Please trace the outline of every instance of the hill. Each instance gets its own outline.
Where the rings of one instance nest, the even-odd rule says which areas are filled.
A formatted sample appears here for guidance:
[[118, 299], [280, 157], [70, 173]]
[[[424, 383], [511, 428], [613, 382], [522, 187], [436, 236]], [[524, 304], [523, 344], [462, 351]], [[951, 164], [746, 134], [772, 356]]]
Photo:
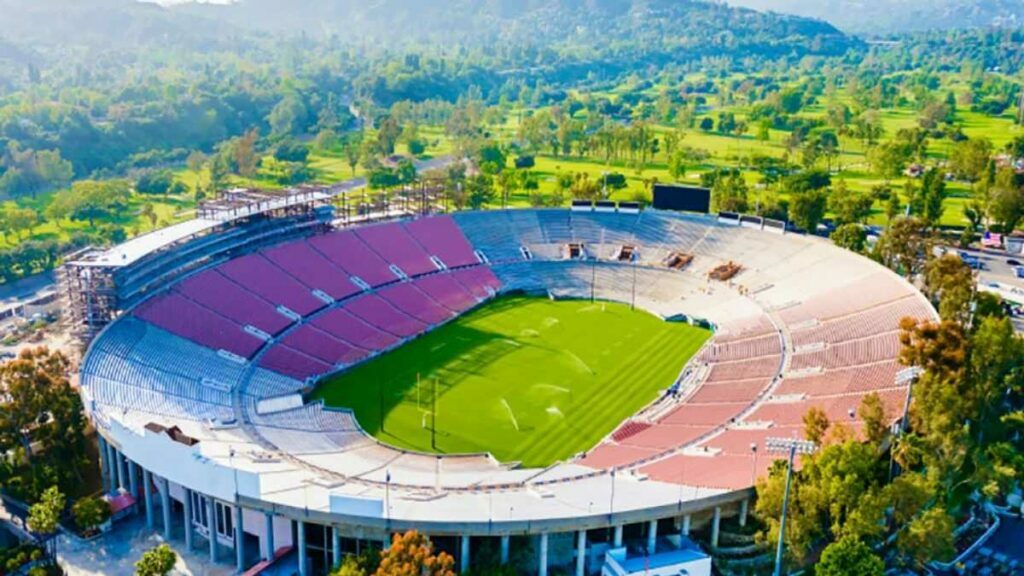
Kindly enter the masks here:
[[506, 41], [540, 43], [574, 41], [606, 43], [610, 40], [648, 43], [653, 50], [680, 43], [693, 47], [768, 49], [772, 53], [794, 50], [842, 52], [851, 46], [851, 41], [831, 25], [820, 21], [733, 8], [719, 3], [694, 0], [383, 0], [369, 3], [358, 0], [296, 0], [287, 4], [272, 0], [244, 0], [233, 4], [219, 5], [192, 2], [173, 6], [170, 11], [196, 15], [262, 31], [356, 38], [400, 44], [428, 38], [448, 40]]
[[1024, 0], [931, 0], [924, 2], [913, 0], [820, 0], [812, 2], [805, 0], [727, 0], [730, 4], [765, 11], [772, 11], [826, 20], [847, 32], [868, 36], [886, 35], [905, 32], [999, 26], [1004, 27], [1016, 27], [1024, 25]]

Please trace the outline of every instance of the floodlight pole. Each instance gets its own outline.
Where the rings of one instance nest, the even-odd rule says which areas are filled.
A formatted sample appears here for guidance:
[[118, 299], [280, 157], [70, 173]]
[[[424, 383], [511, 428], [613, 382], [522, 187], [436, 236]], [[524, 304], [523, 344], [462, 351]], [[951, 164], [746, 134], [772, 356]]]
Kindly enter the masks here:
[[794, 462], [797, 453], [808, 454], [815, 452], [816, 446], [813, 442], [792, 438], [788, 439], [770, 438], [765, 442], [768, 449], [774, 451], [788, 451], [788, 464], [787, 473], [776, 554], [774, 576], [782, 576], [782, 569], [785, 531]]

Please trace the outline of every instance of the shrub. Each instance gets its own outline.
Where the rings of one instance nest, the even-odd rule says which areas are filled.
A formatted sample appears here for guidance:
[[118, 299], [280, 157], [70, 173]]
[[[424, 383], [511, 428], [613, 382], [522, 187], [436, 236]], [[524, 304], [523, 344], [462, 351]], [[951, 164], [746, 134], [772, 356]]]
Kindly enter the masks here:
[[101, 498], [93, 497], [85, 497], [76, 502], [72, 508], [72, 512], [78, 527], [84, 531], [89, 532], [94, 530], [109, 519], [111, 514], [109, 503]]

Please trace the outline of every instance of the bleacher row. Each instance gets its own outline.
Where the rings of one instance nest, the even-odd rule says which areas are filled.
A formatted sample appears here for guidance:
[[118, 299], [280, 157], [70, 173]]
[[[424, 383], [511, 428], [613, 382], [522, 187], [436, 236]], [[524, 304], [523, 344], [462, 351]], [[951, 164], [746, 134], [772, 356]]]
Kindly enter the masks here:
[[454, 317], [494, 294], [500, 286], [490, 270], [483, 266], [451, 217], [439, 216], [404, 222], [394, 222], [338, 231], [304, 240], [297, 240], [237, 258], [189, 277], [166, 292], [145, 302], [134, 311], [134, 316], [211, 349], [227, 351], [244, 359], [254, 359], [259, 353], [258, 364], [268, 369], [303, 381], [356, 363]]
[[[112, 325], [95, 344], [82, 370], [89, 396], [98, 406], [195, 421], [233, 418], [232, 394], [242, 394], [242, 412], [264, 442], [299, 456], [311, 465], [350, 474], [348, 466], [376, 475], [386, 462], [397, 478], [421, 478], [437, 486], [443, 464], [392, 450], [365, 437], [350, 415], [313, 404], [270, 414], [258, 414], [258, 400], [299, 392], [309, 379], [368, 358], [461, 313], [499, 291], [538, 290], [560, 297], [596, 298], [629, 302], [665, 317], [680, 315], [712, 320], [717, 333], [691, 364], [694, 377], [669, 405], [629, 420], [576, 463], [592, 469], [629, 468], [661, 481], [722, 488], [744, 487], [771, 463], [763, 448], [766, 437], [801, 435], [803, 414], [813, 405], [857, 430], [856, 408], [866, 393], [879, 391], [892, 418], [900, 415], [907, 391], [895, 385], [898, 322], [903, 316], [934, 317], [934, 311], [909, 285], [871, 263], [819, 241], [723, 225], [707, 217], [647, 211], [637, 214], [575, 213], [563, 210], [519, 210], [465, 213], [362, 227], [290, 242], [235, 259], [186, 279]], [[491, 460], [466, 460], [458, 482], [482, 482], [500, 471]], [[743, 271], [728, 283], [710, 282], [705, 273], [727, 259], [741, 263]], [[694, 262], [682, 272], [664, 267], [664, 257], [673, 250], [694, 254]], [[566, 242], [583, 242], [586, 254], [601, 260], [564, 260]], [[617, 262], [618, 249], [628, 244], [638, 251], [635, 262]]]
[[[896, 386], [899, 320], [905, 316], [933, 318], [934, 312], [912, 287], [885, 271], [816, 241], [720, 225], [707, 218], [646, 211], [639, 215], [522, 211], [494, 217], [496, 229], [486, 229], [489, 220], [478, 214], [455, 215], [468, 238], [490, 260], [503, 284], [520, 289], [544, 289], [559, 297], [595, 297], [628, 301], [635, 283], [638, 304], [665, 316], [680, 313], [715, 319], [718, 332], [693, 363], [705, 366], [704, 379], [671, 410], [657, 411], [654, 420], [629, 420], [579, 462], [595, 468], [634, 468], [658, 480], [727, 488], [749, 486], [753, 474], [766, 469], [772, 458], [763, 454], [766, 437], [801, 435], [803, 414], [812, 406], [823, 408], [832, 420], [859, 429], [856, 409], [865, 394], [878, 391], [892, 419], [901, 415], [906, 389]], [[638, 271], [619, 263], [565, 261], [561, 243], [584, 242], [586, 254], [610, 260], [624, 243], [638, 250]], [[729, 284], [746, 290], [746, 297], [736, 297], [737, 291], [708, 283], [705, 272], [727, 259], [740, 263], [745, 270]], [[671, 250], [694, 254], [695, 261], [682, 273], [665, 271], [661, 264]], [[535, 257], [525, 262], [522, 247]], [[751, 448], [752, 443], [761, 447], [760, 458]]]

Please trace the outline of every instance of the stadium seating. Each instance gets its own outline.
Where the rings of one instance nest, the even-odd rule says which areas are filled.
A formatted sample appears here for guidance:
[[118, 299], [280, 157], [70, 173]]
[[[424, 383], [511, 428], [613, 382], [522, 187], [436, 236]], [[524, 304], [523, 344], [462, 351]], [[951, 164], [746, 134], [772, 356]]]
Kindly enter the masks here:
[[[398, 451], [367, 438], [350, 413], [329, 410], [316, 403], [280, 412], [258, 414], [259, 400], [302, 392], [317, 377], [355, 365], [401, 344], [505, 291], [540, 291], [556, 297], [604, 299], [632, 303], [661, 317], [708, 320], [715, 326], [714, 336], [687, 367], [679, 388], [625, 423], [563, 471], [568, 477], [623, 467], [658, 481], [724, 489], [745, 487], [771, 464], [771, 456], [750, 449], [769, 438], [801, 435], [803, 414], [812, 407], [822, 408], [832, 421], [860, 427], [856, 410], [865, 394], [879, 392], [892, 419], [901, 415], [906, 399], [906, 386], [897, 384], [900, 318], [935, 318], [930, 305], [910, 285], [876, 265], [816, 239], [741, 228], [708, 216], [675, 214], [651, 210], [630, 214], [543, 209], [460, 213], [361, 226], [259, 247], [224, 264], [206, 263], [168, 289], [151, 296], [101, 334], [82, 363], [83, 388], [99, 410], [134, 411], [168, 423], [226, 421], [242, 414], [262, 443], [299, 455], [309, 466], [379, 482], [389, 462], [400, 480], [416, 485], [471, 487], [506, 471], [484, 456], [440, 459]], [[727, 260], [741, 264], [741, 271], [725, 283], [708, 279], [708, 272]], [[584, 243], [587, 260], [566, 260], [564, 249], [568, 242]], [[673, 251], [694, 256], [682, 270], [667, 267], [665, 257]], [[636, 248], [636, 262], [616, 260], [623, 244]]]
[[375, 287], [399, 280], [398, 276], [391, 271], [387, 262], [367, 246], [352, 232], [348, 230], [344, 230], [310, 238], [309, 243], [317, 250], [337, 266], [344, 270], [352, 277], [357, 277], [369, 286]]
[[425, 249], [427, 253], [438, 258], [449, 268], [475, 265], [479, 263], [474, 253], [473, 248], [450, 216], [440, 216], [417, 219], [409, 222], [404, 225], [406, 229], [415, 240]]
[[351, 281], [348, 274], [339, 269], [325, 257], [311, 247], [306, 241], [296, 241], [264, 251], [264, 256], [284, 271], [312, 290], [319, 290], [337, 301], [359, 292], [360, 288]]
[[315, 297], [309, 288], [259, 254], [250, 254], [230, 261], [218, 267], [219, 271], [238, 284], [255, 293], [276, 306], [282, 306], [301, 316], [305, 316], [325, 306], [325, 302]]
[[403, 272], [410, 277], [438, 271], [437, 266], [430, 260], [429, 256], [419, 244], [413, 239], [402, 225], [398, 223], [390, 223], [356, 228], [354, 233], [375, 252], [392, 265], [396, 266]]
[[134, 315], [173, 333], [213, 349], [222, 349], [246, 358], [251, 357], [263, 344], [262, 340], [244, 331], [243, 327], [211, 310], [194, 303], [178, 293], [170, 293], [147, 301], [135, 310]]
[[180, 283], [175, 290], [196, 303], [243, 326], [251, 325], [273, 336], [293, 322], [288, 317], [278, 312], [273, 305], [213, 270], [207, 270]]

